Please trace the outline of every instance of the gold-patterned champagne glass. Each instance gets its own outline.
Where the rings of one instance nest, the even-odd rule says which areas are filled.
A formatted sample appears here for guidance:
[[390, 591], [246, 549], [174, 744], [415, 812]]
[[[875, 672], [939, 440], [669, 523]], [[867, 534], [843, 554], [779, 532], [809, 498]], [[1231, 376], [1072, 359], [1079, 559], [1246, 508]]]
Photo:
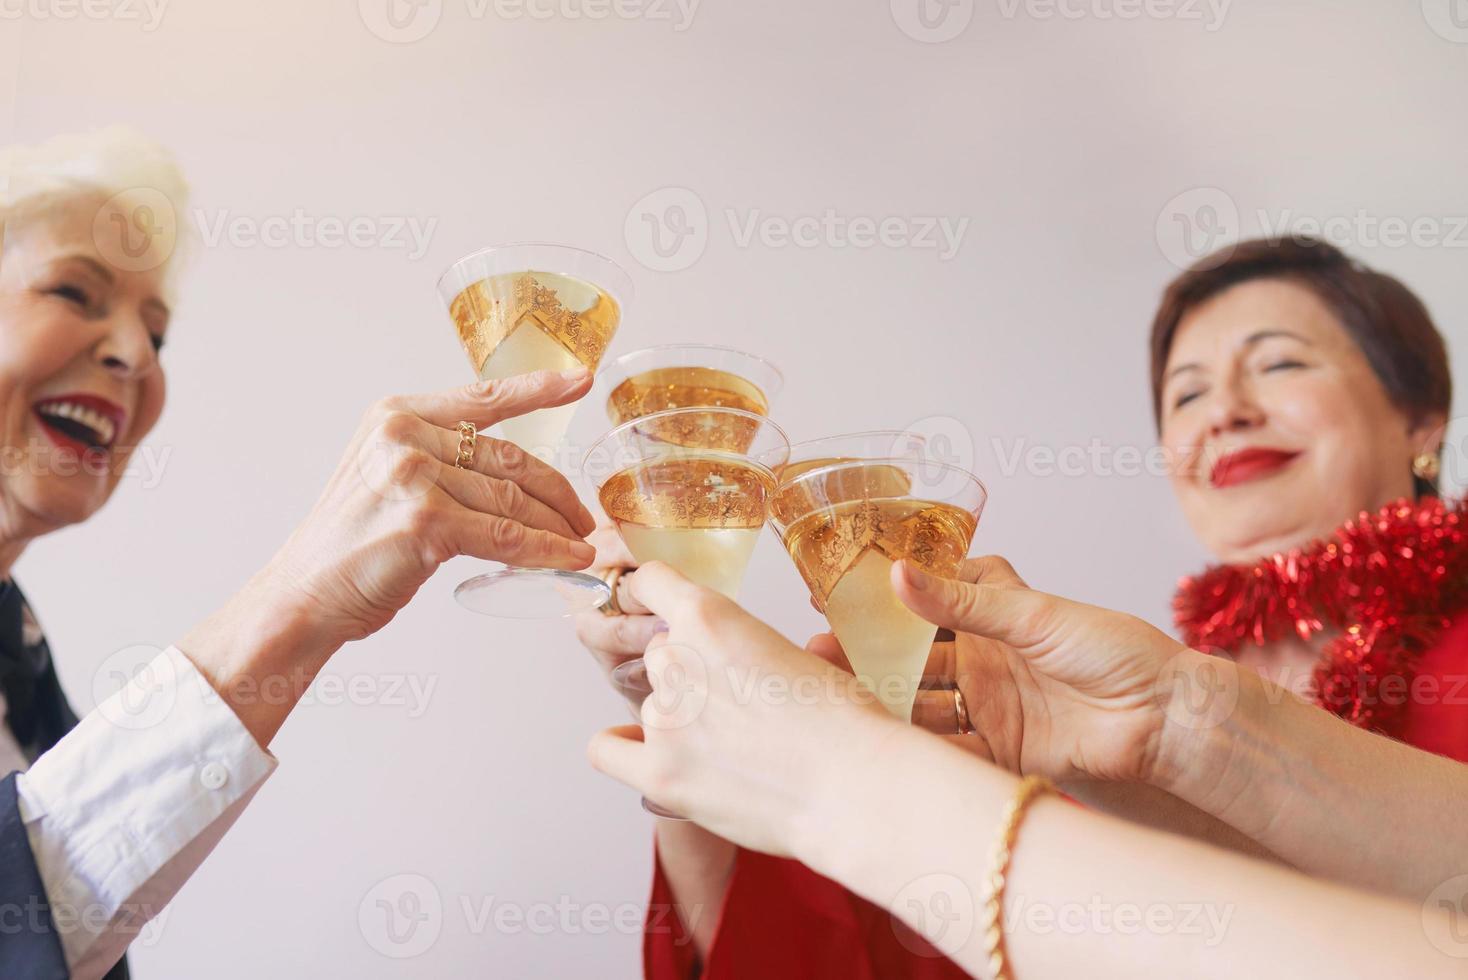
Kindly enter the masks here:
[[[774, 470], [784, 464], [789, 444], [784, 432], [764, 415], [733, 408], [693, 407], [657, 412], [629, 420], [615, 428], [590, 448], [582, 471], [597, 484], [599, 501], [637, 562], [664, 561], [693, 581], [735, 599], [766, 520], [776, 485]], [[651, 690], [641, 658], [619, 665], [612, 673], [612, 682], [636, 708]], [[659, 817], [683, 819], [643, 798], [642, 806]]]
[[[500, 379], [540, 370], [597, 369], [634, 293], [630, 277], [612, 260], [579, 248], [543, 243], [518, 243], [482, 249], [458, 260], [440, 278], [437, 289], [455, 325], [462, 346], [479, 379]], [[465, 580], [455, 591], [456, 600], [471, 610], [496, 617], [539, 618], [563, 616], [602, 605], [611, 595], [606, 583], [594, 575], [559, 570], [506, 567]], [[571, 405], [539, 410], [499, 423], [499, 435], [544, 460], [555, 461], [576, 406]]]
[[721, 345], [675, 344], [646, 348], [621, 355], [603, 366], [598, 382], [598, 392], [604, 392], [608, 416], [614, 426], [651, 413], [686, 407], [727, 407], [765, 415], [783, 386], [783, 376], [772, 361]]
[[[614, 427], [646, 415], [682, 408], [728, 408], [765, 416], [783, 386], [783, 375], [775, 364], [764, 358], [728, 347], [702, 344], [669, 344], [640, 349], [621, 355], [604, 366], [598, 378], [597, 395], [605, 398], [607, 414]], [[650, 691], [640, 660], [614, 667], [611, 680], [636, 708]], [[775, 458], [760, 461], [767, 466], [779, 466], [788, 447], [780, 443], [774, 447]], [[724, 423], [731, 427], [742, 424], [732, 419]]]
[[907, 430], [887, 430], [870, 430], [824, 437], [792, 444], [785, 464], [776, 470], [777, 481], [784, 484], [800, 474], [816, 468], [847, 462], [876, 459], [923, 459], [927, 452], [927, 440], [922, 434]]
[[825, 614], [855, 673], [893, 715], [908, 722], [937, 628], [900, 602], [891, 584], [892, 565], [904, 558], [937, 577], [955, 578], [969, 548], [988, 495], [981, 481], [965, 470], [925, 458], [863, 459], [784, 471], [772, 505], [771, 520], [820, 610]]
[[639, 562], [665, 561], [693, 581], [735, 599], [767, 514], [776, 483], [773, 470], [783, 465], [789, 444], [784, 432], [766, 416], [731, 408], [692, 407], [657, 412], [620, 424], [595, 443], [583, 462], [583, 471], [596, 485], [600, 503], [615, 525], [634, 558]]
[[[904, 430], [871, 430], [810, 440], [778, 448], [776, 457], [760, 461], [771, 468], [778, 483], [813, 468], [857, 460], [877, 458], [922, 458], [926, 450], [926, 439], [920, 434]], [[636, 659], [618, 665], [611, 673], [612, 683], [636, 711], [652, 690], [641, 660]], [[642, 351], [620, 357], [606, 369], [609, 373], [618, 362], [636, 363]], [[613, 413], [617, 402], [609, 398], [608, 412]], [[639, 366], [629, 376], [638, 377], [642, 374]], [[726, 382], [721, 386], [726, 390], [735, 386]], [[689, 352], [695, 348], [686, 347], [681, 349]]]

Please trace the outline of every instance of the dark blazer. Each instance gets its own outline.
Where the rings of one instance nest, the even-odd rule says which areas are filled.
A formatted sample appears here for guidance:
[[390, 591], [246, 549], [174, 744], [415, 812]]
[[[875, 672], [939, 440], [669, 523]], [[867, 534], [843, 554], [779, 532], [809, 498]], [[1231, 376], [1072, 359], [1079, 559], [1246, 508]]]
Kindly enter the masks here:
[[[48, 900], [19, 811], [15, 772], [0, 780], [0, 978], [20, 980], [65, 980], [69, 973]], [[0, 689], [5, 692], [8, 709], [4, 721], [29, 757], [43, 753], [76, 725], [78, 719], [64, 696], [46, 643], [29, 612], [22, 594], [12, 581], [0, 584]], [[128, 969], [124, 958], [106, 974], [106, 980], [128, 980]]]
[[69, 975], [59, 937], [55, 931], [46, 894], [31, 852], [27, 834], [19, 813], [15, 773], [10, 773], [0, 784], [0, 977], [34, 980], [65, 980]]

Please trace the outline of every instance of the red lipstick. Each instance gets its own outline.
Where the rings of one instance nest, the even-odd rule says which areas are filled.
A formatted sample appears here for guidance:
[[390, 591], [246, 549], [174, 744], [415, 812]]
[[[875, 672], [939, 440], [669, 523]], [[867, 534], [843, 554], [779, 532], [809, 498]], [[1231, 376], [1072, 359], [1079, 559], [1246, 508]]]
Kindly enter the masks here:
[[1266, 477], [1278, 471], [1295, 459], [1301, 453], [1267, 448], [1248, 448], [1229, 453], [1218, 460], [1211, 471], [1210, 481], [1212, 488], [1219, 489], [1234, 486]]
[[68, 393], [44, 397], [33, 404], [33, 412], [49, 440], [56, 446], [79, 453], [109, 451], [120, 436], [127, 416], [126, 410], [116, 403], [96, 395], [85, 393]]

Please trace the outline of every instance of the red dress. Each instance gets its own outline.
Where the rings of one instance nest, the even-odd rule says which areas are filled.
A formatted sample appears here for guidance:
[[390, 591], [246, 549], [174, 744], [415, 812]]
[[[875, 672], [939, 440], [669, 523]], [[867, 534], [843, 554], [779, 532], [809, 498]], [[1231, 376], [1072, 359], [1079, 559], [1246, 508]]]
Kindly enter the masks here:
[[[1181, 584], [1177, 604], [1180, 628], [1190, 644], [1226, 653], [1237, 644], [1335, 628], [1344, 634], [1329, 647], [1319, 673], [1322, 706], [1363, 727], [1375, 728], [1418, 748], [1468, 763], [1468, 549], [1459, 541], [1459, 511], [1433, 501], [1418, 505], [1398, 504], [1347, 526], [1329, 541], [1246, 568], [1216, 569]], [[794, 861], [740, 849], [725, 896], [715, 940], [701, 972], [695, 948], [675, 909], [673, 895], [659, 864], [656, 868], [644, 938], [644, 971], [648, 980], [954, 980], [969, 975], [884, 910]], [[1379, 681], [1385, 675], [1400, 675], [1404, 697]]]
[[715, 940], [700, 974], [696, 950], [675, 909], [673, 895], [659, 864], [656, 868], [644, 940], [644, 970], [648, 980], [827, 980], [944, 980], [968, 977], [958, 966], [885, 911], [797, 862], [739, 848], [720, 914]]

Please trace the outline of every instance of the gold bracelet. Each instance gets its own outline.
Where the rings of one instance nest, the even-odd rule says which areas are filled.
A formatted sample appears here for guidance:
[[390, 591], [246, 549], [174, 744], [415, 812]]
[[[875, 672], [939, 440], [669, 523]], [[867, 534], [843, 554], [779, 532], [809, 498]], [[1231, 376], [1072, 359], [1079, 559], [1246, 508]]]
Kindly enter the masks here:
[[988, 958], [990, 975], [995, 980], [1012, 980], [1006, 956], [1003, 929], [1003, 902], [1009, 866], [1021, 823], [1031, 804], [1042, 794], [1057, 792], [1054, 784], [1045, 777], [1031, 775], [1022, 781], [1004, 813], [1000, 836], [993, 851], [989, 880], [989, 893], [985, 906], [985, 948]]

